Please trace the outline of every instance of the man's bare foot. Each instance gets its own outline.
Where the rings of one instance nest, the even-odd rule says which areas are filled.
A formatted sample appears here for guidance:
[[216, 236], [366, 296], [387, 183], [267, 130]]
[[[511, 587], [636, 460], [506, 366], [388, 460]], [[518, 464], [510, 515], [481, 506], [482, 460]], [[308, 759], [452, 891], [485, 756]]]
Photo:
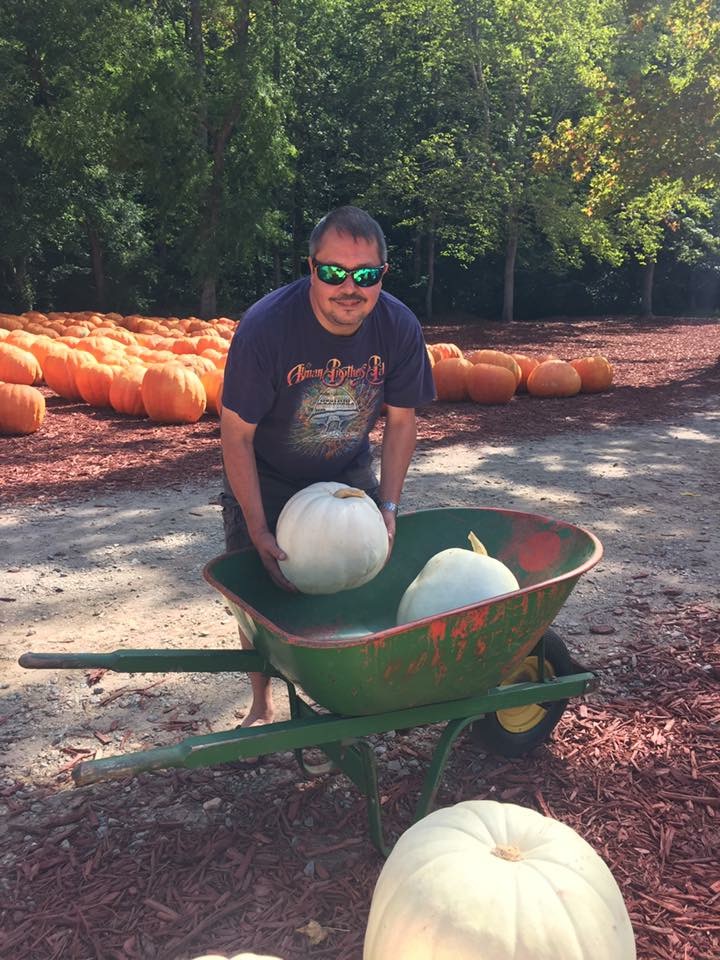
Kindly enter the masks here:
[[274, 718], [274, 711], [270, 710], [266, 710], [256, 711], [251, 709], [251, 710], [243, 719], [239, 726], [240, 728], [265, 725], [273, 722]]

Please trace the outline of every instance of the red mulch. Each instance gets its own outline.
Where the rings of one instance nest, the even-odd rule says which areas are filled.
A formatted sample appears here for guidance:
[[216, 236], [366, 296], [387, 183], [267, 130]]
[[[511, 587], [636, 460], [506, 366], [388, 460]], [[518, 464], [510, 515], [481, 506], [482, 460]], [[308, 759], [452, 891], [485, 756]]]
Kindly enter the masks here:
[[[484, 346], [535, 355], [552, 352], [565, 359], [601, 351], [615, 367], [615, 384], [608, 393], [550, 400], [518, 395], [506, 406], [478, 406], [470, 403], [433, 405], [419, 414], [419, 447], [432, 447], [457, 441], [482, 442], [541, 437], [569, 431], [588, 431], [602, 426], [656, 420], [690, 409], [720, 389], [720, 324], [704, 319], [657, 319], [647, 322], [617, 316], [567, 322], [562, 320], [504, 326], [473, 323], [425, 328], [427, 342], [453, 341], [466, 350]], [[42, 429], [31, 437], [3, 438], [0, 442], [0, 498], [10, 497], [15, 505], [66, 500], [128, 488], [149, 489], [221, 477], [218, 419], [205, 417], [198, 424], [168, 427], [63, 400], [46, 390], [48, 413]]]
[[[10, 847], [19, 855], [0, 900], [0, 957], [39, 960], [183, 960], [207, 952], [267, 951], [289, 960], [307, 957], [359, 960], [372, 890], [382, 863], [369, 842], [361, 796], [342, 776], [302, 782], [290, 755], [268, 756], [259, 771], [238, 771], [236, 767], [148, 774], [128, 783], [104, 784], [59, 797], [51, 787], [10, 786], [0, 792], [0, 802], [8, 805], [11, 842], [0, 847], [0, 863]], [[669, 620], [651, 622], [604, 684], [630, 693], [572, 703], [551, 741], [526, 758], [510, 761], [484, 757], [469, 737], [457, 741], [439, 796], [440, 806], [478, 797], [530, 806], [575, 828], [604, 857], [620, 885], [636, 931], [639, 960], [716, 960], [720, 955], [720, 760], [718, 754], [720, 655], [716, 611], [697, 605], [679, 610]], [[389, 835], [396, 836], [409, 825], [424, 769], [440, 728], [431, 726], [390, 740], [379, 764], [384, 816]], [[313, 920], [324, 941], [312, 944]], [[392, 760], [402, 764], [403, 775], [389, 769]]]

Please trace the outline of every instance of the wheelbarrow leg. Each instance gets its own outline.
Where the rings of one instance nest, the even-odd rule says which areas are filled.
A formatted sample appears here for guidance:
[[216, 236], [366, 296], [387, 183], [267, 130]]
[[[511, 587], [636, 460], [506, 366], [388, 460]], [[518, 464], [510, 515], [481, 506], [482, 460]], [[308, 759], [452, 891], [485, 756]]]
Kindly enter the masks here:
[[434, 804], [441, 780], [448, 758], [451, 747], [458, 736], [466, 727], [479, 718], [476, 716], [455, 719], [448, 722], [445, 727], [433, 754], [432, 759], [425, 776], [421, 793], [415, 812], [415, 821], [424, 817], [430, 810]]
[[352, 778], [366, 796], [369, 831], [374, 845], [381, 855], [386, 858], [390, 852], [390, 848], [385, 840], [382, 824], [381, 804], [378, 786], [377, 769], [374, 753], [371, 746], [364, 739], [352, 745], [348, 750], [350, 754], [354, 754], [353, 759], [357, 761], [357, 777]]
[[[305, 750], [297, 747], [294, 752], [297, 763], [302, 773], [309, 778], [330, 773], [338, 769], [332, 760], [328, 759], [322, 763], [314, 764], [308, 762], [305, 758]], [[286, 681], [291, 719], [298, 719], [314, 715], [315, 711], [301, 700], [293, 683]], [[325, 750], [320, 748], [322, 752], [327, 754]]]
[[[366, 739], [351, 739], [321, 744], [316, 747], [329, 758], [324, 764], [310, 764], [305, 760], [303, 747], [295, 750], [296, 759], [304, 774], [314, 776], [335, 771], [343, 772], [356, 786], [366, 798], [369, 831], [373, 844], [383, 857], [388, 857], [390, 850], [383, 833], [381, 805], [378, 786], [377, 766], [374, 751]], [[291, 715], [294, 720], [317, 715], [315, 710], [298, 697], [294, 685], [287, 683]]]

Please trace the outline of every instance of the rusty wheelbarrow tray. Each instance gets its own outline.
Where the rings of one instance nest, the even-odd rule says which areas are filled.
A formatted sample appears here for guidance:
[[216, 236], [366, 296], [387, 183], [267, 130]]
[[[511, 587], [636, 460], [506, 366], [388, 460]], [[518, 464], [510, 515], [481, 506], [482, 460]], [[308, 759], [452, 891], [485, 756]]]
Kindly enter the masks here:
[[[551, 623], [581, 575], [599, 561], [603, 551], [599, 540], [587, 530], [559, 520], [516, 511], [484, 508], [446, 508], [416, 512], [399, 518], [395, 549], [389, 563], [373, 581], [361, 588], [328, 596], [290, 595], [273, 585], [253, 549], [220, 555], [206, 565], [203, 576], [223, 594], [245, 633], [252, 639], [255, 650], [132, 650], [101, 654], [24, 654], [19, 663], [28, 668], [105, 668], [123, 672], [260, 672], [283, 679], [287, 687], [291, 719], [260, 727], [242, 728], [189, 738], [176, 745], [80, 763], [72, 773], [78, 786], [176, 766], [192, 768], [293, 749], [304, 773], [311, 776], [335, 768], [343, 771], [367, 797], [371, 839], [385, 853], [375, 757], [368, 735], [440, 722], [446, 722], [427, 771], [415, 818], [423, 817], [432, 806], [453, 741], [468, 725], [487, 746], [510, 757], [520, 755], [546, 739], [564, 711], [568, 698], [586, 693], [596, 678], [573, 662]], [[433, 553], [452, 546], [465, 547], [472, 529], [491, 553], [509, 566], [521, 589], [492, 600], [401, 626], [394, 625], [401, 594]], [[329, 762], [318, 767], [307, 764], [302, 751], [310, 747], [320, 748]], [[328, 531], [328, 550], [343, 550]]]

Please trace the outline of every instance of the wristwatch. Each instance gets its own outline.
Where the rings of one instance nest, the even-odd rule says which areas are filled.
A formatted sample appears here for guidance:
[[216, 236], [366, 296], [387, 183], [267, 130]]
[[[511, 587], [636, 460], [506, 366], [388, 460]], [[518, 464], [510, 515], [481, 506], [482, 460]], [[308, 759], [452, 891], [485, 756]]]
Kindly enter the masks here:
[[397, 513], [398, 509], [398, 504], [395, 502], [387, 500], [389, 501], [381, 501], [379, 505], [380, 509], [388, 511], [388, 512]]

